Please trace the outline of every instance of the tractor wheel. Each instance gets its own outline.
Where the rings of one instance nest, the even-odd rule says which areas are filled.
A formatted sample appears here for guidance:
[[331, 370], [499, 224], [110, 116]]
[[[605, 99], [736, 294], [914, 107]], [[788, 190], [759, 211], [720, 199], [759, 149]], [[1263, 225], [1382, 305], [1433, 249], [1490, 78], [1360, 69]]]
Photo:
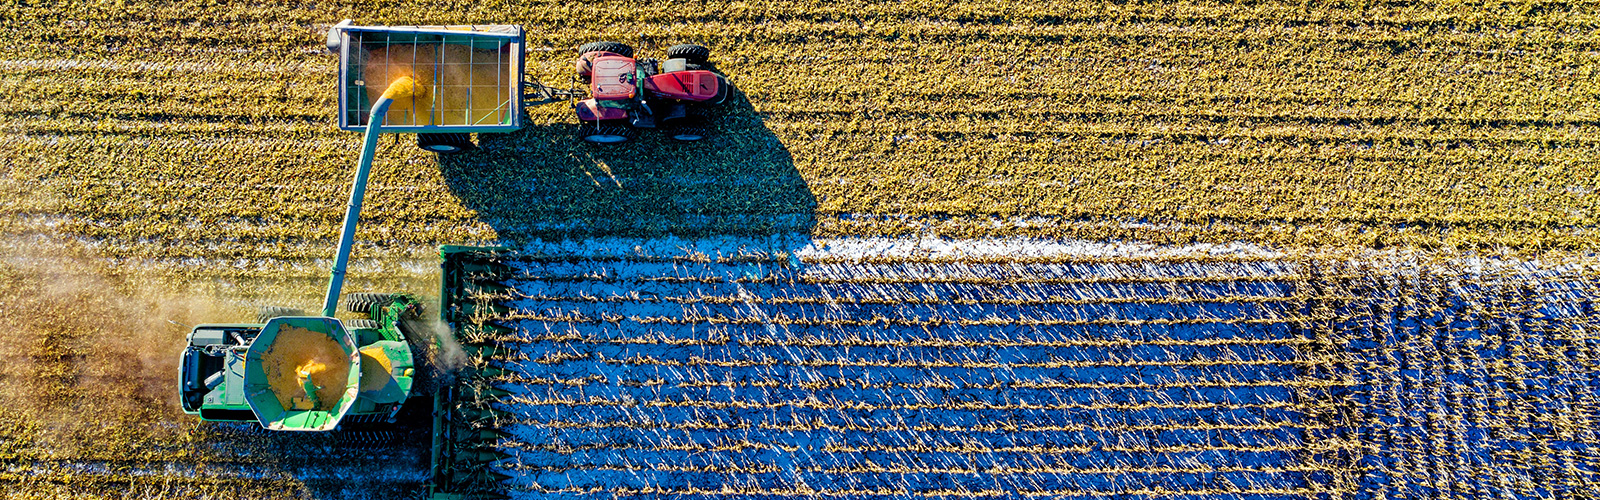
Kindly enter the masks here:
[[669, 48], [666, 53], [668, 59], [680, 58], [685, 59], [690, 64], [702, 65], [706, 63], [709, 58], [710, 53], [710, 49], [704, 46], [696, 44], [679, 44]]
[[709, 132], [701, 119], [693, 116], [676, 120], [667, 128], [667, 134], [671, 139], [682, 142], [697, 142], [705, 139], [709, 136]]
[[279, 306], [264, 306], [257, 312], [257, 323], [265, 323], [273, 318], [293, 316], [306, 316], [305, 312], [299, 309]]
[[372, 308], [377, 305], [382, 304], [387, 304], [395, 299], [394, 294], [378, 293], [353, 293], [345, 297], [345, 306], [347, 311], [366, 315], [370, 315]]
[[633, 138], [634, 132], [632, 128], [627, 125], [625, 120], [604, 120], [593, 122], [586, 122], [579, 128], [578, 135], [582, 140], [595, 144], [605, 145], [626, 142]]
[[634, 49], [630, 46], [619, 42], [603, 41], [586, 43], [578, 48], [578, 53], [580, 57], [591, 52], [609, 52], [626, 57], [633, 57]]
[[366, 329], [371, 329], [376, 330], [381, 328], [377, 321], [369, 319], [350, 319], [342, 322], [347, 330]]
[[424, 150], [440, 154], [456, 154], [475, 148], [469, 133], [420, 133], [417, 136], [417, 146]]

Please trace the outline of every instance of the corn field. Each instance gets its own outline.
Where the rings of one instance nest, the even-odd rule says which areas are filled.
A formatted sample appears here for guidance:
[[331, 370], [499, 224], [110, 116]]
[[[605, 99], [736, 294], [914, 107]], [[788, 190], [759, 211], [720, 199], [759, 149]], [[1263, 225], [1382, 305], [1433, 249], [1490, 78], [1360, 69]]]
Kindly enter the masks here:
[[191, 324], [246, 321], [256, 306], [315, 303], [326, 277], [361, 136], [336, 129], [336, 59], [323, 49], [326, 28], [347, 17], [359, 24], [522, 24], [527, 30], [527, 77], [558, 87], [571, 85], [574, 47], [597, 39], [625, 42], [652, 58], [678, 42], [700, 42], [739, 92], [712, 117], [709, 140], [684, 145], [649, 134], [603, 149], [573, 138], [579, 124], [566, 104], [530, 107], [525, 130], [478, 136], [479, 149], [452, 157], [420, 152], [406, 134], [381, 139], [346, 290], [437, 294], [438, 244], [509, 244], [512, 269], [468, 326], [501, 347], [476, 353], [471, 363], [502, 368], [494, 386], [511, 393], [476, 425], [502, 434], [495, 468], [511, 497], [622, 496], [1216, 498], [1596, 498], [1596, 293], [1600, 184], [1600, 6], [1592, 2], [858, 2], [275, 2], [251, 4], [188, 2], [6, 2], [0, 13], [0, 320], [0, 498], [408, 498], [427, 487], [425, 437], [292, 435], [197, 421], [177, 411], [175, 357]]

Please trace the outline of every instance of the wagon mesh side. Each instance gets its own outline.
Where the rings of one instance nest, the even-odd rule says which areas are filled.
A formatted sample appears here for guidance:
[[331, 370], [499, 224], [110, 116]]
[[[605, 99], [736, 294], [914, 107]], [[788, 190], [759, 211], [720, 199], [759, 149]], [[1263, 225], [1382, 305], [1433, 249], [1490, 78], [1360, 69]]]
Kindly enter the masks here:
[[339, 116], [341, 129], [356, 130], [365, 127], [372, 104], [390, 82], [401, 76], [413, 77], [425, 90], [409, 100], [395, 103], [386, 117], [385, 128], [398, 132], [470, 132], [509, 131], [520, 127], [522, 54], [523, 40], [520, 28], [511, 26], [461, 27], [354, 27], [344, 30], [340, 62]]

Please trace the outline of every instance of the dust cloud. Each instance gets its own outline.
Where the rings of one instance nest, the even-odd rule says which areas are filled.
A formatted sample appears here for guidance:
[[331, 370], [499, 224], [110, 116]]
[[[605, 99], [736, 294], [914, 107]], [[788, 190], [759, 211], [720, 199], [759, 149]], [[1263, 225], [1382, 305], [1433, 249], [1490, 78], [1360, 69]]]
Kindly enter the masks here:
[[37, 438], [50, 440], [53, 447], [93, 446], [98, 434], [113, 432], [118, 425], [170, 421], [179, 415], [176, 393], [179, 352], [189, 325], [226, 313], [216, 300], [181, 296], [164, 289], [160, 280], [115, 272], [81, 245], [42, 236], [27, 237], [13, 236], [0, 239], [0, 325], [0, 399], [13, 417], [37, 429]]
[[400, 326], [407, 338], [412, 340], [414, 352], [420, 353], [422, 358], [419, 364], [424, 367], [422, 383], [425, 390], [431, 390], [442, 384], [447, 386], [455, 377], [455, 373], [467, 363], [468, 357], [448, 325], [436, 316], [424, 314], [421, 318], [404, 320]]

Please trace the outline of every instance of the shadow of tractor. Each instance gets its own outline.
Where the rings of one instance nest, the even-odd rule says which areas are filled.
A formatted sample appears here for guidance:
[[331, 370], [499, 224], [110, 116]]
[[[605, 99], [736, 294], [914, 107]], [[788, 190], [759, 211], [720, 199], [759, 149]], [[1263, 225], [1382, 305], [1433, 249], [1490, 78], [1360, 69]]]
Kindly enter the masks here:
[[450, 190], [507, 244], [597, 237], [686, 238], [726, 235], [749, 236], [796, 234], [808, 237], [814, 224], [815, 198], [793, 164], [792, 156], [741, 92], [706, 114], [709, 137], [699, 142], [678, 142], [661, 129], [639, 129], [631, 142], [598, 146], [579, 139], [577, 121], [525, 128], [509, 134], [482, 134], [479, 148], [463, 154], [438, 157], [441, 170]]

